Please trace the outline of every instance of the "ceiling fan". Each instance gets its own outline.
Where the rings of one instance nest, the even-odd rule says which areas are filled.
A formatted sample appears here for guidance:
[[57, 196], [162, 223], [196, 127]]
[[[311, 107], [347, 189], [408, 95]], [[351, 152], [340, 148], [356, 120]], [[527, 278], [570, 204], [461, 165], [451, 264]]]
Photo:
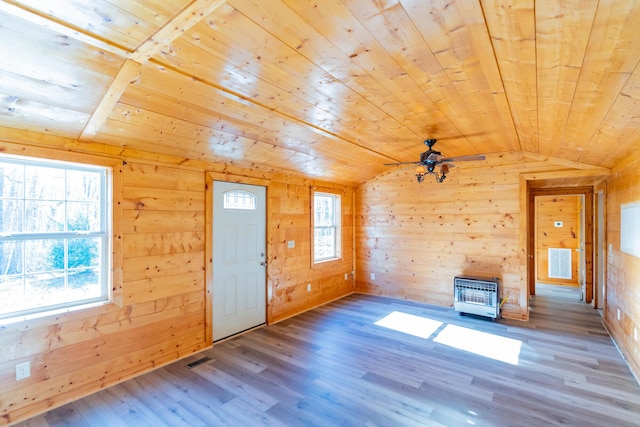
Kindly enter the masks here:
[[[461, 161], [466, 161], [485, 160], [485, 155], [477, 155], [453, 157], [444, 157], [441, 152], [437, 151], [432, 148], [438, 139], [425, 139], [424, 144], [428, 146], [428, 150], [420, 154], [420, 160], [416, 162], [400, 162], [383, 164], [388, 166], [411, 164], [417, 165], [415, 174], [418, 182], [421, 183], [427, 174], [431, 174], [435, 176], [437, 182], [440, 183], [445, 179], [450, 168], [455, 165], [449, 163]], [[440, 165], [440, 173], [435, 171], [436, 165]]]

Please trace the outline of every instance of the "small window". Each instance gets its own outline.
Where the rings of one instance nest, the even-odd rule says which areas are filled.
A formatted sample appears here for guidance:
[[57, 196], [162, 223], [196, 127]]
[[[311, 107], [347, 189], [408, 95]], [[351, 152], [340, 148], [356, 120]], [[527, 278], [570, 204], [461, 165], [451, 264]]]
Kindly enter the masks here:
[[249, 192], [240, 190], [232, 190], [224, 193], [224, 209], [256, 210], [257, 206], [256, 201], [257, 199], [255, 195]]
[[10, 156], [0, 156], [0, 318], [4, 318], [101, 301], [109, 300], [110, 264], [110, 237], [109, 226], [110, 210], [108, 192], [107, 168], [98, 166], [57, 162]]
[[313, 199], [313, 256], [314, 262], [320, 262], [340, 258], [341, 256], [341, 198], [338, 194], [319, 192], [314, 192]]

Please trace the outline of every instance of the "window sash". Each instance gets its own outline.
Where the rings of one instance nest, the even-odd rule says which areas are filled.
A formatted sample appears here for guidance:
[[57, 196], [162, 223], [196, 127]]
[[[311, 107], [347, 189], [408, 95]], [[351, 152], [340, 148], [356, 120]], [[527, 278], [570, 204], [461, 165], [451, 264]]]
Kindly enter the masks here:
[[314, 262], [319, 262], [331, 260], [340, 258], [341, 252], [341, 228], [340, 230], [341, 200], [340, 195], [332, 193], [314, 192], [313, 219], [314, 223], [313, 250], [313, 258]]
[[[314, 261], [320, 261], [337, 258], [337, 238], [336, 227], [315, 227], [314, 242]], [[330, 230], [330, 233], [325, 233]]]
[[[106, 167], [8, 156], [2, 155], [0, 159], [1, 164], [11, 164], [20, 168], [19, 176], [22, 180], [17, 187], [6, 187], [4, 194], [0, 193], [0, 199], [6, 208], [12, 203], [20, 223], [12, 230], [4, 232], [0, 228], [0, 243], [15, 243], [16, 252], [13, 264], [14, 272], [0, 272], [0, 297], [4, 302], [0, 301], [0, 319], [25, 315], [109, 300], [110, 296], [110, 251], [110, 233], [107, 228], [111, 218], [111, 198], [108, 192], [110, 188]], [[28, 219], [27, 204], [33, 201], [54, 203], [61, 207], [61, 229], [24, 232]], [[38, 197], [28, 193], [27, 185], [32, 184], [34, 179], [42, 180], [47, 175], [29, 175], [29, 170], [48, 168], [57, 177], [64, 176], [56, 185], [64, 185], [63, 189], [49, 187], [49, 191], [55, 192], [54, 196]], [[41, 261], [30, 258], [34, 253], [29, 254], [28, 248], [38, 248], [37, 244], [47, 253], [49, 265], [44, 265], [42, 270], [32, 267]], [[93, 193], [78, 193], [78, 173], [91, 173], [86, 177], [93, 189]], [[73, 230], [77, 219], [90, 222], [79, 226], [88, 230]]]

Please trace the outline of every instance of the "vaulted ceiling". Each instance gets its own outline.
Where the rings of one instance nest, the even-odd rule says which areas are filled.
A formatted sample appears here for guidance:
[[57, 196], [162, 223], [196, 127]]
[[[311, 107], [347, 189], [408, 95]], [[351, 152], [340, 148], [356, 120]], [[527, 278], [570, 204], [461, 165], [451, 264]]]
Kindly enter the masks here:
[[25, 130], [77, 139], [79, 144], [96, 142], [125, 149], [146, 151], [180, 158], [219, 162], [263, 171], [293, 173], [339, 183], [359, 184], [389, 169], [382, 163], [417, 160], [425, 137], [439, 138], [437, 149], [450, 156], [519, 151], [548, 158], [611, 168], [640, 145], [640, 1], [630, 0], [316, 0], [47, 0], [0, 0], [0, 134]]

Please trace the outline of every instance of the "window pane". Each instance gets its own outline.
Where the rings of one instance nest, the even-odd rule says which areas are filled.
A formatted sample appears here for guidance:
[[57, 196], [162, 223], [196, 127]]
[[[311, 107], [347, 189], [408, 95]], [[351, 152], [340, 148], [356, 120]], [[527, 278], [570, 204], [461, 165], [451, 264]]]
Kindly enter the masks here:
[[99, 231], [101, 226], [100, 221], [100, 206], [98, 203], [82, 202], [67, 202], [67, 231]]
[[25, 277], [26, 284], [25, 289], [25, 300], [31, 308], [41, 307], [49, 305], [60, 304], [66, 302], [66, 293], [64, 281], [64, 272], [57, 272], [55, 273], [46, 273], [27, 275]]
[[66, 195], [68, 200], [76, 201], [99, 202], [100, 200], [100, 195], [101, 175], [97, 172], [70, 170], [67, 173], [67, 181], [66, 179], [67, 190]]
[[316, 227], [333, 226], [334, 224], [334, 205], [335, 197], [331, 195], [322, 195], [316, 194], [314, 202], [315, 210], [315, 220], [314, 222]]
[[22, 274], [23, 270], [22, 258], [23, 256], [23, 242], [13, 241], [8, 241], [6, 242], [0, 242], [0, 280], [2, 275], [7, 275]]
[[68, 239], [68, 268], [70, 269], [84, 267], [100, 266], [100, 238], [77, 238], [77, 239]]
[[83, 269], [75, 271], [69, 273], [68, 282], [70, 296], [73, 300], [77, 300], [91, 298], [95, 298], [101, 296], [102, 290], [100, 283], [99, 268], [94, 268], [92, 269]]
[[24, 308], [24, 294], [23, 277], [22, 275], [14, 276], [4, 276], [0, 275], [0, 314], [19, 310]]
[[22, 226], [23, 200], [0, 200], [0, 233], [18, 233], [22, 231], [23, 225]]
[[24, 165], [0, 161], [0, 198], [22, 198], [23, 194], [24, 178]]
[[55, 200], [64, 200], [65, 196], [65, 170], [58, 168], [29, 165], [25, 166], [26, 186], [26, 199]]
[[25, 273], [34, 273], [64, 269], [64, 239], [44, 239], [40, 240], [29, 240], [24, 242], [25, 248]]
[[24, 204], [26, 205], [25, 216], [25, 232], [55, 232], [64, 230], [64, 202], [60, 201], [28, 201]]
[[314, 255], [315, 259], [322, 259], [331, 258], [335, 257], [335, 228], [315, 228], [314, 237]]

